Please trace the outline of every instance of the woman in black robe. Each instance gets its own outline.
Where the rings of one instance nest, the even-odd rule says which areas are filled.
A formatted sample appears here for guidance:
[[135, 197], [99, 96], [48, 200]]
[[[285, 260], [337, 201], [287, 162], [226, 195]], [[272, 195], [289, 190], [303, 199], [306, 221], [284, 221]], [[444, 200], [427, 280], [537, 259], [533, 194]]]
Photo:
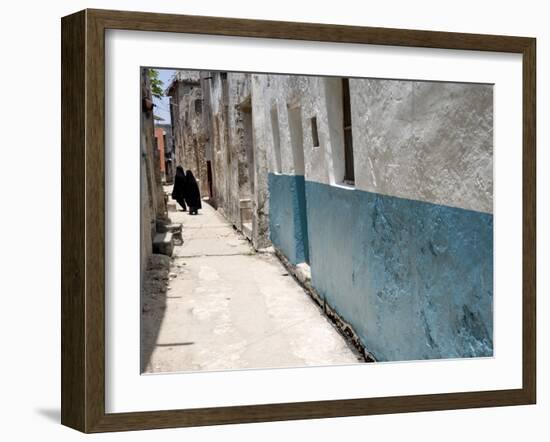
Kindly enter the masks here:
[[196, 216], [198, 213], [198, 209], [202, 208], [200, 193], [198, 185], [196, 180], [191, 170], [187, 170], [186, 174], [185, 189], [185, 200], [189, 208], [189, 214], [191, 215], [195, 214]]
[[176, 200], [182, 207], [184, 212], [186, 210], [185, 198], [186, 184], [186, 178], [184, 170], [181, 166], [177, 166], [172, 194], [172, 199]]

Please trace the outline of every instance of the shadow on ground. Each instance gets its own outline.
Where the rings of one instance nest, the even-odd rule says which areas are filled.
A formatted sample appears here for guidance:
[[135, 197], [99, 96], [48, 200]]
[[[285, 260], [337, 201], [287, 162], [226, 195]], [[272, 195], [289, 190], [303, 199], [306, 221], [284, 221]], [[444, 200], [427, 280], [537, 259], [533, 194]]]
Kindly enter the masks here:
[[41, 408], [35, 410], [36, 413], [41, 416], [48, 420], [56, 423], [60, 423], [61, 419], [61, 412], [59, 408]]
[[141, 338], [140, 361], [140, 372], [144, 373], [149, 365], [152, 354], [156, 346], [161, 326], [166, 308], [166, 304], [170, 270], [171, 262], [171, 258], [165, 255], [153, 254], [149, 259], [143, 279], [141, 294], [141, 311], [140, 332]]

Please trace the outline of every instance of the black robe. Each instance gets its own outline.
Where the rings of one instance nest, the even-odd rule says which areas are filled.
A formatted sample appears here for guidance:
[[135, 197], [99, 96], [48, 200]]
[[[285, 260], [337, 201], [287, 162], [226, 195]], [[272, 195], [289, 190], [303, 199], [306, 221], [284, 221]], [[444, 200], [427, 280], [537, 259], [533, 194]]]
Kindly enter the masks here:
[[187, 180], [183, 168], [179, 165], [176, 170], [176, 174], [174, 180], [174, 184], [172, 194], [172, 199], [176, 200], [180, 204], [185, 211], [186, 209], [185, 203], [186, 183]]
[[200, 193], [198, 185], [191, 171], [187, 170], [186, 174], [185, 189], [185, 200], [188, 206], [191, 208], [197, 209], [202, 208]]

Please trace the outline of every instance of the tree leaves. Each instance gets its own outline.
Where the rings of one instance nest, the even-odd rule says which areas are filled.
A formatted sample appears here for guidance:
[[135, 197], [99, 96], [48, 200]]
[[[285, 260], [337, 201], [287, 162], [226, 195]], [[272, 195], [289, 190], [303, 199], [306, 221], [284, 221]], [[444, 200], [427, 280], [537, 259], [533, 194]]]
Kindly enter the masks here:
[[160, 98], [164, 96], [163, 86], [163, 82], [160, 79], [158, 70], [152, 69], [148, 69], [148, 75], [150, 82], [152, 95], [156, 97], [156, 98]]

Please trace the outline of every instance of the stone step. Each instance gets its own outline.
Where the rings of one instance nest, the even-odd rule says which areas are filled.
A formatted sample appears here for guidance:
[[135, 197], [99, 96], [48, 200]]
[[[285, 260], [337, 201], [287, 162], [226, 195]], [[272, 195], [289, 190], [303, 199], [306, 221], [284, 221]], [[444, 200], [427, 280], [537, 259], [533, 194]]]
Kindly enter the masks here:
[[177, 242], [177, 245], [182, 245], [183, 243], [183, 238], [182, 233], [183, 227], [181, 223], [172, 223], [174, 224], [170, 224], [166, 225], [166, 229], [167, 231], [172, 233], [174, 241]]
[[158, 233], [154, 236], [153, 243], [153, 252], [156, 253], [171, 256], [173, 252], [174, 244], [174, 240], [172, 232], [168, 231], [163, 233]]
[[182, 227], [183, 227], [181, 223], [172, 223], [169, 219], [165, 219], [159, 218], [156, 223], [156, 232], [159, 233], [171, 232], [176, 243], [176, 245], [183, 245]]

